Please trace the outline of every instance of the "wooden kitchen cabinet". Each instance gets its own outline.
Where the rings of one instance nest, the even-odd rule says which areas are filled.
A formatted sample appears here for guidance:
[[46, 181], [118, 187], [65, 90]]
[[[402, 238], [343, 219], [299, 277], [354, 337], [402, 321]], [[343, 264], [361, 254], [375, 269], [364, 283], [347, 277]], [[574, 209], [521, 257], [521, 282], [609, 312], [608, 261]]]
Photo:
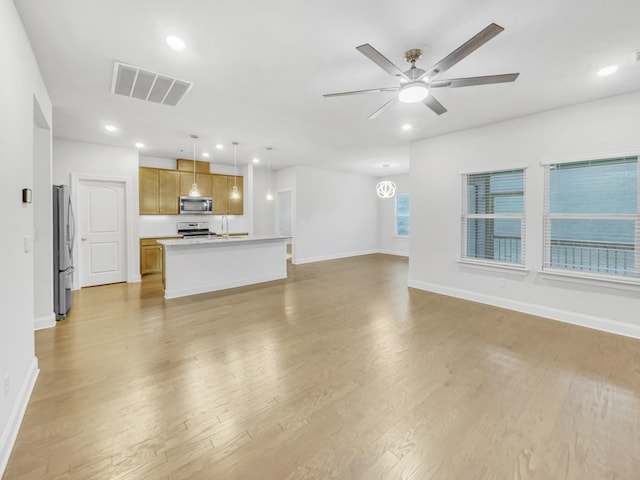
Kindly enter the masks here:
[[170, 239], [175, 239], [181, 237], [160, 237], [156, 238], [150, 238], [140, 239], [140, 274], [143, 275], [153, 273], [161, 273], [163, 270], [163, 261], [164, 249], [163, 245], [157, 243], [157, 240]]
[[158, 175], [156, 169], [140, 167], [139, 172], [139, 212], [141, 215], [150, 214], [158, 214], [158, 209], [157, 203], [158, 197]]
[[157, 244], [155, 239], [140, 239], [140, 274], [143, 275], [151, 273], [158, 273], [162, 271], [162, 267], [163, 245]]
[[[139, 215], [179, 215], [179, 195], [189, 195], [193, 181], [193, 172], [152, 168], [148, 167], [139, 167]], [[230, 199], [234, 182], [234, 176], [217, 174], [201, 173], [196, 173], [196, 180], [201, 196], [213, 197], [213, 213], [217, 215], [243, 215], [244, 196], [242, 175], [235, 177], [240, 197], [239, 199]]]
[[236, 177], [237, 186], [240, 194], [240, 199], [231, 199], [232, 188], [234, 184], [234, 175], [229, 175], [212, 174], [213, 184], [214, 214], [219, 215], [243, 215], [243, 202], [244, 198], [243, 185], [243, 176]]
[[228, 213], [227, 175], [212, 174], [213, 200], [213, 213], [217, 215], [224, 215]]
[[[213, 182], [211, 174], [200, 173], [196, 173], [196, 180], [201, 196], [213, 197]], [[193, 173], [180, 172], [180, 195], [189, 195], [193, 182]]]
[[174, 215], [179, 213], [179, 172], [171, 170], [159, 169], [144, 167], [140, 167], [139, 172], [139, 213], [142, 215], [159, 214], [168, 215]]
[[[228, 211], [227, 213], [231, 215], [243, 215], [243, 201], [244, 197], [243, 186], [243, 177], [239, 176], [235, 177], [230, 175], [227, 177], [227, 181], [228, 203], [227, 207]], [[240, 199], [235, 199], [231, 198], [232, 188], [236, 183], [240, 195]]]
[[[178, 158], [177, 161], [177, 170], [187, 172], [191, 172], [193, 175], [194, 165], [194, 161], [187, 159], [182, 159]], [[195, 169], [196, 173], [210, 173], [210, 163], [202, 161], [195, 161]]]

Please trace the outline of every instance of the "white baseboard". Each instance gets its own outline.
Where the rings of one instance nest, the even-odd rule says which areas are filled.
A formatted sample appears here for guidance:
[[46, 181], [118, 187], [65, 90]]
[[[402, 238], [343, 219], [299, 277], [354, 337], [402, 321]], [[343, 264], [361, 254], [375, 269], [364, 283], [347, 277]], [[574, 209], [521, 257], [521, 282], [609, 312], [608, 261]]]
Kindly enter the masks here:
[[392, 250], [381, 249], [377, 251], [377, 253], [391, 255], [407, 257], [409, 257], [409, 252]]
[[296, 265], [319, 262], [323, 261], [339, 259], [357, 256], [367, 255], [372, 254], [378, 253], [378, 250], [367, 250], [363, 251], [351, 252], [346, 253], [304, 258], [300, 259], [300, 258], [293, 260], [292, 258], [292, 263]]
[[136, 283], [141, 282], [141, 274], [134, 274], [126, 281], [129, 283]]
[[35, 318], [34, 321], [34, 330], [40, 330], [55, 327], [56, 325], [56, 316], [53, 312], [49, 315]]
[[0, 478], [2, 478], [17, 437], [19, 429], [36, 381], [39, 371], [37, 358], [34, 356], [27, 372], [27, 374], [18, 392], [14, 406], [10, 414], [6, 425], [0, 436]]
[[599, 317], [523, 302], [516, 301], [505, 298], [492, 296], [471, 291], [421, 281], [409, 280], [407, 286], [440, 294], [477, 302], [559, 321], [624, 336], [640, 339], [640, 326], [605, 318]]

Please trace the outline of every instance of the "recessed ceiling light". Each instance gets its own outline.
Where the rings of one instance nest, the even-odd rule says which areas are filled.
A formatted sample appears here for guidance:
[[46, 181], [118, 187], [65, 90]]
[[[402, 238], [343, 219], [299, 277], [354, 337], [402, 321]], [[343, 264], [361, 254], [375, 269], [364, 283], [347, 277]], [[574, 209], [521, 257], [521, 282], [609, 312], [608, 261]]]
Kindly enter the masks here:
[[183, 39], [177, 36], [173, 35], [170, 35], [166, 37], [166, 43], [173, 49], [177, 51], [181, 51], [185, 48], [186, 44]]
[[203, 152], [202, 155], [202, 157], [207, 158], [211, 157], [209, 156], [211, 155], [207, 152]]
[[252, 160], [254, 164], [258, 164], [260, 161], [260, 159], [258, 158], [253, 158], [253, 160]]
[[224, 148], [225, 147], [221, 144], [216, 144], [216, 149], [220, 149], [219, 150]]
[[135, 147], [140, 148], [144, 148], [145, 146], [144, 144], [140, 142], [136, 142], [135, 145]]
[[112, 133], [117, 131], [118, 129], [117, 127], [113, 125], [107, 124], [108, 125], [104, 125], [105, 130]]
[[602, 77], [608, 76], [613, 74], [618, 70], [618, 66], [616, 65], [611, 65], [602, 68], [598, 71], [598, 75]]
[[404, 124], [403, 126], [402, 124], [402, 129], [406, 131], [412, 129], [412, 125], [410, 124]]

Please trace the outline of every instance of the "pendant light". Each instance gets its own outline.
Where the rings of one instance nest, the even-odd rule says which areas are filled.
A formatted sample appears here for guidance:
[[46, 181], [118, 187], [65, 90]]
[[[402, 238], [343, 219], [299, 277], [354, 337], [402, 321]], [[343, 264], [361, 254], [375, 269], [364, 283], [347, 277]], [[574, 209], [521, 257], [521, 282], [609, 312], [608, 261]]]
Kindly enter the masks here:
[[234, 184], [232, 188], [231, 198], [234, 199], [240, 199], [240, 194], [237, 185], [237, 148], [238, 142], [231, 142], [234, 146]]
[[[270, 169], [271, 171], [270, 164], [270, 157], [268, 160], [268, 171], [267, 190], [266, 199], [269, 201], [273, 200], [273, 195], [271, 194], [270, 187]], [[271, 151], [273, 147], [267, 147], [266, 149], [267, 151]]]
[[[193, 181], [189, 195], [191, 197], [200, 197], [201, 195], [198, 188], [196, 178], [196, 146], [194, 142], [193, 147]], [[196, 135], [191, 135], [191, 138], [195, 140], [199, 137]]]
[[376, 185], [376, 189], [377, 193], [380, 198], [392, 198], [395, 194], [396, 186], [394, 182], [386, 180], [380, 182]]
[[[379, 182], [376, 186], [376, 190], [377, 194], [380, 198], [391, 198], [395, 195], [396, 187], [395, 182], [388, 180], [384, 180]], [[383, 168], [388, 168], [390, 164], [382, 164]]]

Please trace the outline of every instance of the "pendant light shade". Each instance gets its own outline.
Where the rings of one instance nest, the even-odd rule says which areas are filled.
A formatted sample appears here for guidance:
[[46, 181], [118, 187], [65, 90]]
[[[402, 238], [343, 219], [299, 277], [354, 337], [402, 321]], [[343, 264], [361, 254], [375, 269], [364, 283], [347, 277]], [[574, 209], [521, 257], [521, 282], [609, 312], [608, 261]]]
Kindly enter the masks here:
[[376, 185], [376, 189], [377, 193], [380, 198], [391, 198], [395, 195], [396, 187], [394, 182], [387, 180], [385, 180], [380, 182]]
[[232, 142], [234, 146], [234, 184], [232, 188], [232, 192], [230, 196], [232, 199], [236, 200], [241, 198], [237, 185], [237, 148], [238, 142]]
[[[191, 197], [200, 197], [201, 195], [198, 188], [196, 180], [196, 147], [194, 142], [193, 149], [193, 181], [189, 195]], [[196, 137], [192, 135], [192, 138], [198, 138]]]

